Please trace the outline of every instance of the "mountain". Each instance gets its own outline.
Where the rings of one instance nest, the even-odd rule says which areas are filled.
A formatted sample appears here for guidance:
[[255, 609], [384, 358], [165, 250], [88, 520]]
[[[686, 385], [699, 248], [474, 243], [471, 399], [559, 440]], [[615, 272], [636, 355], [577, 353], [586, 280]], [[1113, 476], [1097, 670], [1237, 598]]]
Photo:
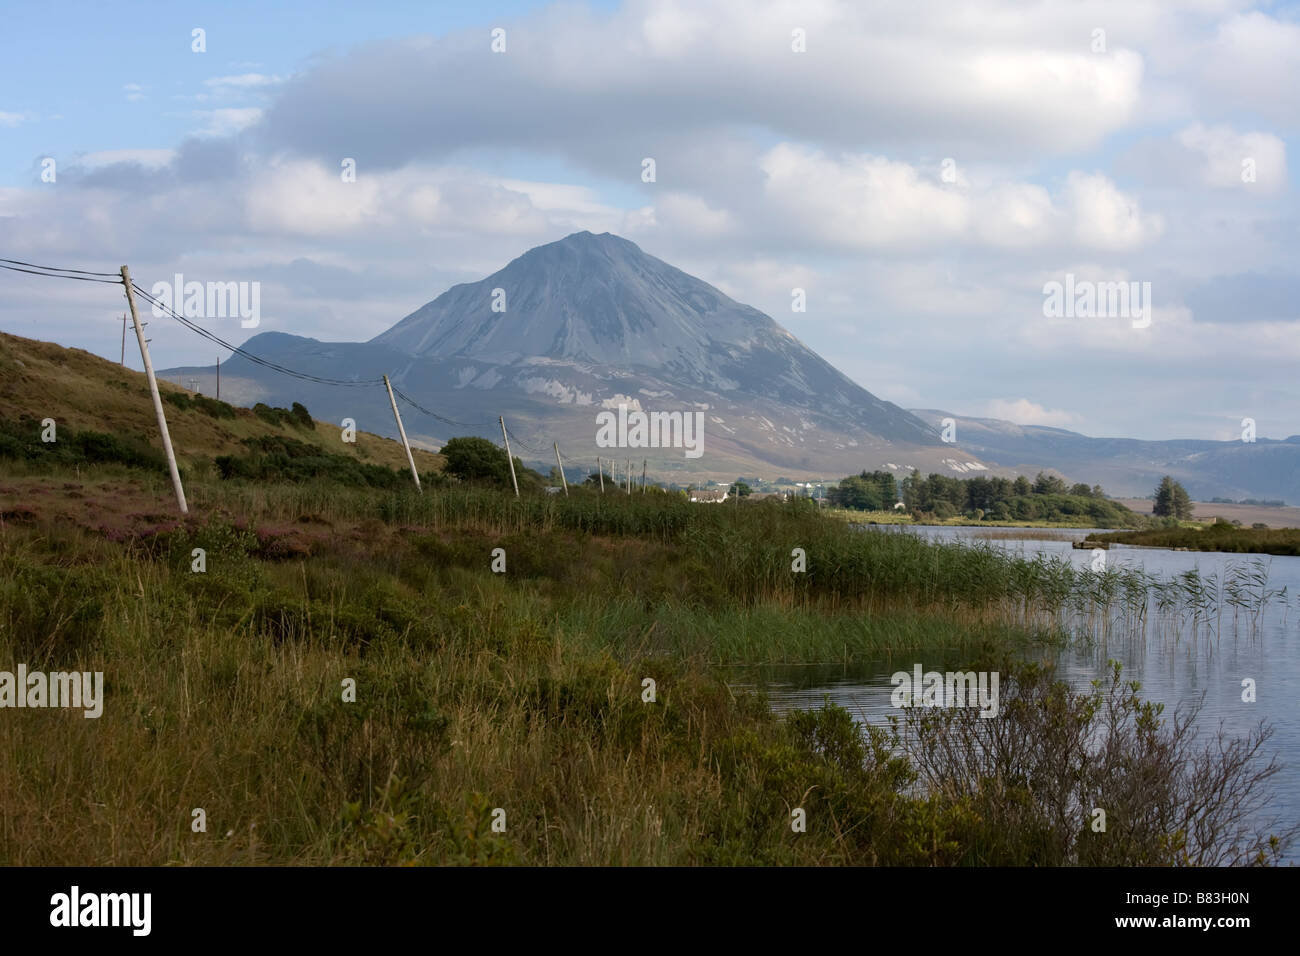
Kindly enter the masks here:
[[[549, 374], [566, 365], [578, 372], [598, 368], [650, 377], [671, 388], [703, 390], [722, 396], [760, 398], [794, 408], [829, 413], [838, 422], [893, 442], [935, 443], [935, 431], [899, 407], [881, 400], [845, 377], [765, 314], [731, 299], [716, 288], [646, 253], [631, 241], [612, 235], [583, 232], [531, 250], [480, 282], [457, 285], [371, 341], [418, 356], [462, 359], [527, 369], [528, 375]], [[492, 312], [494, 296], [502, 296], [507, 310]], [[546, 386], [529, 378], [519, 380], [527, 387]]]
[[1163, 475], [1170, 475], [1184, 485], [1192, 497], [1206, 500], [1213, 497], [1278, 499], [1300, 503], [1300, 435], [1281, 440], [1259, 438], [1254, 442], [1181, 439], [1158, 441], [1117, 438], [1094, 438], [1060, 428], [1018, 425], [1004, 420], [966, 417], [940, 410], [917, 409], [912, 412], [938, 429], [945, 417], [955, 421], [955, 448], [1008, 468], [1032, 474], [1040, 470], [1055, 470], [1081, 482], [1101, 484], [1110, 495], [1143, 497], [1153, 491]]
[[[412, 439], [436, 446], [456, 434], [500, 437], [496, 416], [503, 415], [523, 447], [513, 449], [527, 460], [553, 461], [552, 441], [575, 463], [593, 464], [596, 457], [649, 460], [648, 470], [659, 477], [835, 477], [864, 468], [923, 469], [953, 474], [986, 468], [976, 457], [956, 454], [927, 422], [852, 382], [766, 315], [612, 234], [581, 232], [528, 251], [481, 281], [454, 286], [366, 343], [330, 343], [274, 332], [258, 334], [243, 345], [248, 352], [314, 376], [355, 381], [389, 374], [397, 388], [443, 420], [405, 406], [404, 423]], [[359, 425], [389, 435], [396, 430], [384, 390], [333, 387], [290, 379], [236, 356], [222, 366], [222, 397], [284, 405], [295, 400], [332, 419], [355, 418]], [[705, 454], [694, 462], [677, 449], [603, 449], [596, 444], [598, 413], [622, 405], [647, 412], [702, 412]], [[186, 369], [181, 372], [210, 382], [211, 370]]]

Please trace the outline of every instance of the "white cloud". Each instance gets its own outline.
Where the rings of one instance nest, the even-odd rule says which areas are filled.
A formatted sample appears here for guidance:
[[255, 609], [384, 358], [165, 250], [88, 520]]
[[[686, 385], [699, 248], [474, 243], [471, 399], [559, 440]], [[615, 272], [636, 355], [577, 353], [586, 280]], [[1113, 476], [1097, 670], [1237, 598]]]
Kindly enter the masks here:
[[176, 149], [145, 148], [96, 151], [77, 158], [77, 165], [87, 169], [91, 169], [118, 164], [133, 164], [151, 168], [161, 168], [170, 164], [176, 156]]
[[986, 402], [982, 417], [1001, 419], [1022, 425], [1034, 425], [1056, 427], [1066, 427], [1081, 421], [1080, 416], [1064, 410], [1050, 410], [1025, 398], [1017, 399], [996, 399]]
[[[1285, 143], [1275, 135], [1262, 132], [1238, 133], [1226, 125], [1210, 127], [1197, 123], [1178, 132], [1177, 141], [1187, 150], [1197, 154], [1199, 180], [1203, 185], [1220, 188], [1257, 188], [1260, 192], [1273, 193], [1284, 187], [1287, 179]], [[1253, 183], [1243, 181], [1243, 163], [1246, 159], [1252, 161], [1255, 179]]]
[[25, 114], [0, 111], [0, 126], [7, 126], [11, 127], [16, 126], [23, 122], [26, 118]]
[[721, 238], [731, 233], [736, 226], [728, 210], [711, 208], [702, 198], [684, 193], [668, 192], [656, 204], [656, 218], [664, 224], [697, 237], [708, 238]]
[[245, 73], [243, 74], [223, 76], [210, 78], [204, 81], [205, 86], [216, 88], [230, 88], [253, 89], [277, 85], [285, 81], [279, 75], [269, 75], [257, 73]]
[[1163, 233], [1163, 220], [1157, 215], [1144, 215], [1136, 198], [1121, 192], [1106, 176], [1099, 173], [1088, 174], [1076, 171], [1070, 173], [1066, 182], [1066, 193], [1076, 238], [1086, 246], [1100, 249], [1117, 250], [1131, 249]]
[[205, 125], [198, 131], [198, 135], [215, 137], [226, 136], [236, 133], [252, 125], [261, 119], [264, 111], [260, 108], [250, 107], [246, 108], [224, 108], [202, 111], [196, 111], [195, 115], [205, 120]]

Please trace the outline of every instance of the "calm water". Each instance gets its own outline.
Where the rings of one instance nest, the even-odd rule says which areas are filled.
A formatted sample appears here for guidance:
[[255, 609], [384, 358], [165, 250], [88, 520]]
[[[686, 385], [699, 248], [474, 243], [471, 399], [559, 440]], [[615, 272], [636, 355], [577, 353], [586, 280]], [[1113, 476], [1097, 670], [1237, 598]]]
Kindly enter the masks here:
[[[1134, 566], [1164, 580], [1195, 569], [1204, 577], [1216, 575], [1221, 579], [1234, 567], [1249, 566], [1255, 558], [1268, 564], [1268, 587], [1285, 593], [1270, 600], [1254, 625], [1242, 616], [1234, 627], [1231, 608], [1224, 607], [1217, 635], [1166, 620], [1162, 627], [1154, 610], [1143, 634], [1117, 628], [1107, 637], [1079, 641], [1065, 650], [1039, 652], [1055, 660], [1059, 675], [1084, 691], [1092, 679], [1104, 675], [1108, 658], [1123, 662], [1125, 678], [1141, 680], [1143, 697], [1164, 703], [1167, 716], [1179, 705], [1205, 700], [1196, 725], [1204, 741], [1222, 725], [1231, 734], [1243, 734], [1264, 719], [1275, 731], [1268, 745], [1285, 766], [1267, 785], [1275, 796], [1270, 812], [1289, 822], [1300, 820], [1300, 557], [1237, 555], [1112, 547], [1106, 554], [1107, 566]], [[819, 707], [827, 697], [865, 722], [884, 725], [895, 711], [890, 702], [890, 674], [921, 662], [925, 670], [946, 670], [965, 661], [930, 660], [908, 655], [894, 661], [882, 660], [848, 670], [840, 666], [772, 667], [749, 674], [742, 685], [763, 688], [778, 711]], [[1065, 556], [1081, 568], [1093, 561], [1091, 551], [1073, 549], [1070, 541], [1083, 538], [1088, 530], [1043, 530], [1044, 536], [1069, 535], [1067, 540], [993, 540], [989, 543], [1029, 558], [1042, 554]], [[895, 533], [915, 533], [938, 540], [980, 539], [987, 529], [948, 527], [918, 527]], [[1241, 701], [1243, 677], [1255, 679], [1257, 700], [1252, 705]], [[1291, 848], [1288, 860], [1300, 863], [1300, 847]]]

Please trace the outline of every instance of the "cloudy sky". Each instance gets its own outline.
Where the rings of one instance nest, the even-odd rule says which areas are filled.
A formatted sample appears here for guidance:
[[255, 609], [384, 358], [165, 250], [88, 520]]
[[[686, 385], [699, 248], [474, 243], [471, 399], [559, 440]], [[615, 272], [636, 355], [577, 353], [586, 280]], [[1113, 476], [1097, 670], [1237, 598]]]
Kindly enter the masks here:
[[[261, 282], [261, 328], [335, 340], [367, 340], [455, 283], [483, 278], [529, 248], [583, 229], [614, 232], [768, 313], [866, 388], [899, 404], [1060, 426], [1097, 436], [1239, 438], [1242, 417], [1255, 418], [1262, 438], [1300, 434], [1300, 209], [1296, 197], [1300, 96], [1300, 5], [1209, 0], [1096, 2], [644, 0], [616, 3], [493, 3], [67, 3], [8, 3], [0, 47], [0, 257], [107, 272], [126, 262], [141, 286], [182, 273], [187, 280]], [[0, 272], [0, 330], [118, 356], [122, 297], [113, 287]], [[1150, 325], [1115, 316], [1045, 316], [1045, 283], [1150, 282]], [[213, 348], [167, 319], [151, 321], [155, 365], [212, 364]], [[252, 333], [233, 319], [208, 323], [236, 343]], [[806, 312], [792, 311], [792, 289], [806, 290]], [[643, 182], [644, 159], [654, 159], [655, 182]], [[340, 173], [354, 159], [355, 183]]]

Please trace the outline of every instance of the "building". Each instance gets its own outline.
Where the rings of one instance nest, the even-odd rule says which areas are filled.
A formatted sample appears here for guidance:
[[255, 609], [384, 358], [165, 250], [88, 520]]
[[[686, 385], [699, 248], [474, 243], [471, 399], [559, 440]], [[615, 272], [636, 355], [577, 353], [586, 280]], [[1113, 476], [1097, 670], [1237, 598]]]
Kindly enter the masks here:
[[729, 493], [725, 490], [695, 489], [691, 489], [689, 493], [689, 500], [693, 502], [721, 503], [727, 499]]

